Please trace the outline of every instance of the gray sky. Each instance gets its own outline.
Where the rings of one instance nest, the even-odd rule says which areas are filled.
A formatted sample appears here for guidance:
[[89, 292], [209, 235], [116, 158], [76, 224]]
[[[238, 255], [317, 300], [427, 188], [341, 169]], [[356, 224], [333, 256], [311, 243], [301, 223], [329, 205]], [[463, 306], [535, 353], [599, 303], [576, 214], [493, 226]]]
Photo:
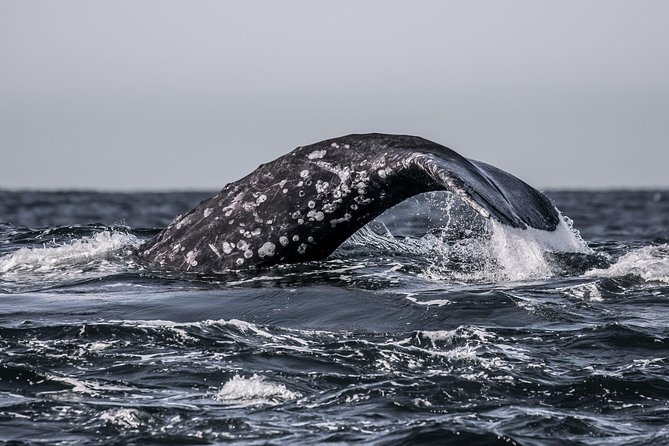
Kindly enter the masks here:
[[669, 1], [332, 1], [67, 1], [49, 2], [0, 0], [0, 188], [80, 188], [114, 190], [218, 188], [300, 145], [348, 133], [380, 132], [414, 134], [445, 144], [464, 155], [494, 164], [541, 188], [669, 186]]

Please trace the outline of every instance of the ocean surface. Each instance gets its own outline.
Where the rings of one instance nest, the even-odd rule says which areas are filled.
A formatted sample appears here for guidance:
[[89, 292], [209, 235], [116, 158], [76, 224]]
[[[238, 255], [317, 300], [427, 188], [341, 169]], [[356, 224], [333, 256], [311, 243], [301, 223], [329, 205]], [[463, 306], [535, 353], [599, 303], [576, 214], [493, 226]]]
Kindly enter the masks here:
[[669, 191], [643, 191], [556, 191], [547, 193], [566, 218], [557, 233], [514, 230], [483, 220], [446, 192], [417, 196], [390, 210], [351, 238], [326, 261], [248, 271], [193, 275], [148, 269], [135, 257], [133, 249], [213, 192], [187, 193], [0, 192], [0, 444], [320, 444], [324, 443], [494, 445], [669, 445]]

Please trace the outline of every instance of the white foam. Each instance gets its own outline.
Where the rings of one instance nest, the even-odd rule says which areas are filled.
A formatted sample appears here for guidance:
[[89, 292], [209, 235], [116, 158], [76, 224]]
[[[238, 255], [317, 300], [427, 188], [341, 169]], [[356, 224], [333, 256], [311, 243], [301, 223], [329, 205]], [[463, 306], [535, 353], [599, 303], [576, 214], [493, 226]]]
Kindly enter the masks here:
[[[532, 228], [524, 229], [512, 228], [492, 220], [486, 220], [486, 229], [484, 234], [474, 237], [448, 242], [447, 238], [450, 224], [450, 220], [438, 235], [428, 234], [419, 239], [394, 237], [383, 224], [378, 221], [373, 222], [375, 230], [371, 229], [371, 224], [364, 227], [347, 240], [346, 245], [360, 245], [385, 250], [417, 255], [431, 263], [422, 273], [423, 277], [434, 280], [453, 280], [465, 282], [493, 282], [533, 280], [552, 277], [555, 273], [547, 254], [553, 252], [593, 253], [577, 232], [573, 230], [570, 219], [561, 216], [560, 222], [555, 231], [544, 231]], [[459, 263], [461, 268], [454, 268], [454, 263]]]
[[596, 283], [587, 283], [559, 289], [568, 295], [575, 297], [579, 299], [588, 300], [596, 302], [600, 302], [604, 300], [598, 288]]
[[419, 300], [418, 298], [414, 297], [414, 293], [409, 293], [405, 295], [406, 299], [418, 305], [429, 306], [437, 306], [442, 307], [440, 306], [448, 305], [452, 303], [450, 300], [446, 299]]
[[250, 332], [262, 337], [270, 338], [274, 337], [266, 331], [261, 329], [255, 324], [246, 321], [235, 319], [229, 319], [231, 320], [205, 321], [204, 320], [203, 324], [222, 324], [235, 327], [240, 330], [246, 332]]
[[100, 414], [100, 419], [108, 423], [122, 428], [131, 429], [139, 428], [143, 423], [140, 416], [140, 412], [135, 409], [121, 408], [119, 409], [110, 409], [105, 411]]
[[114, 253], [124, 248], [129, 248], [138, 246], [143, 242], [133, 235], [107, 231], [102, 231], [90, 237], [84, 237], [59, 246], [35, 248], [23, 248], [0, 258], [0, 273], [27, 272], [49, 272], [67, 266], [85, 265], [93, 261], [106, 260]]
[[461, 326], [452, 330], [422, 331], [419, 333], [425, 338], [430, 340], [434, 347], [436, 342], [441, 342], [453, 343], [456, 339], [463, 340], [475, 340], [483, 342], [487, 342], [496, 336], [486, 330], [486, 329], [474, 326], [469, 327], [465, 326]]
[[553, 252], [592, 253], [590, 249], [577, 232], [573, 230], [570, 220], [562, 217], [555, 231], [545, 231], [531, 228], [523, 229], [512, 228], [501, 224], [495, 221], [490, 220], [491, 234], [489, 249], [489, 258], [497, 267], [491, 272], [494, 279], [515, 281], [537, 279], [550, 277], [554, 274], [545, 253]]
[[667, 244], [652, 246], [646, 246], [627, 253], [621, 257], [612, 265], [605, 269], [597, 269], [591, 270], [585, 273], [586, 276], [604, 277], [622, 277], [628, 275], [633, 275], [649, 282], [658, 282], [669, 283], [669, 245]]
[[291, 391], [281, 384], [267, 382], [264, 378], [255, 374], [249, 378], [245, 378], [235, 375], [230, 381], [226, 382], [218, 392], [215, 398], [221, 401], [240, 403], [247, 405], [268, 404], [281, 402], [301, 397], [300, 393]]

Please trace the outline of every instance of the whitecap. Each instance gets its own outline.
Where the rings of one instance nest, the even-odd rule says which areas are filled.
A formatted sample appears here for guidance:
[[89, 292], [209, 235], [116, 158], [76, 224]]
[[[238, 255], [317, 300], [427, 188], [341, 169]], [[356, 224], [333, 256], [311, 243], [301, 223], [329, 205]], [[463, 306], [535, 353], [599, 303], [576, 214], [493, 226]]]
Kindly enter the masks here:
[[612, 265], [604, 269], [594, 269], [585, 273], [586, 276], [605, 277], [622, 277], [628, 275], [636, 276], [647, 282], [658, 282], [669, 283], [669, 244], [661, 244], [663, 245], [647, 246], [628, 252], [621, 257]]
[[255, 374], [249, 378], [244, 378], [236, 374], [232, 379], [225, 383], [215, 396], [216, 400], [246, 405], [256, 405], [273, 404], [301, 397], [300, 393], [289, 390], [282, 384], [274, 383], [267, 381], [262, 377]]

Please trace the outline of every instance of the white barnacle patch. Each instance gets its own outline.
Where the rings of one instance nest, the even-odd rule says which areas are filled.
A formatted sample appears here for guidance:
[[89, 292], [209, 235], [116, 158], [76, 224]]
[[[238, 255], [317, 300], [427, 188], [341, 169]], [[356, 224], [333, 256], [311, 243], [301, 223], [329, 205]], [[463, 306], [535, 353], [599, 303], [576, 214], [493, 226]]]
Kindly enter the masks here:
[[292, 240], [295, 242], [299, 241], [300, 238], [299, 235], [293, 235]]
[[318, 221], [322, 221], [324, 218], [324, 212], [312, 210], [308, 212], [307, 216], [310, 220], [311, 221], [315, 220]]
[[317, 193], [321, 194], [327, 192], [329, 185], [329, 183], [321, 180], [317, 180], [315, 187]]
[[276, 247], [274, 243], [269, 242], [265, 242], [258, 250], [258, 256], [262, 258], [268, 256], [266, 257], [271, 257], [274, 255]]
[[196, 255], [197, 257], [197, 252], [195, 251], [189, 251], [186, 255], [186, 262], [191, 266], [197, 266], [198, 262], [195, 259]]
[[237, 242], [236, 246], [239, 250], [243, 251], [247, 250], [249, 246], [248, 242], [244, 241], [245, 240], [241, 240]]
[[305, 243], [301, 243], [298, 248], [298, 253], [300, 254], [304, 254], [306, 252], [307, 246]]
[[203, 213], [205, 218], [209, 217], [212, 214], [213, 210], [212, 208], [206, 208]]
[[287, 246], [289, 243], [289, 239], [285, 236], [281, 236], [279, 239], [280, 244], [283, 246]]
[[285, 187], [282, 191], [282, 193], [286, 194], [288, 191], [287, 187], [286, 189]]
[[226, 254], [230, 254], [234, 248], [234, 245], [233, 245], [226, 241], [227, 242], [223, 242], [222, 247], [224, 253]]
[[181, 228], [184, 224], [188, 224], [189, 222], [189, 218], [187, 217], [179, 221], [177, 225], [176, 224], [176, 229], [181, 229]]
[[298, 224], [302, 225], [304, 223], [304, 219], [301, 218], [297, 220]]
[[324, 157], [326, 153], [326, 150], [316, 150], [312, 152], [306, 157], [311, 160], [316, 159], [320, 159]]
[[239, 192], [234, 198], [230, 204], [222, 208], [223, 209], [225, 210], [225, 216], [230, 216], [232, 213], [237, 207], [239, 202], [243, 199], [244, 195], [244, 192]]
[[301, 214], [301, 213], [299, 210], [294, 212], [291, 215], [291, 216], [293, 219], [297, 219], [300, 218]]
[[386, 170], [384, 169], [379, 169], [377, 172], [378, 176], [383, 179], [385, 179], [387, 176]]
[[245, 258], [251, 258], [253, 255], [253, 251], [250, 249], [246, 249], [243, 254]]
[[315, 202], [310, 200], [308, 203], [308, 207], [312, 209], [315, 208]]
[[309, 170], [305, 170], [307, 169], [300, 171], [300, 177], [303, 178], [307, 178], [309, 175]]
[[331, 147], [335, 148], [339, 148], [339, 145], [335, 142], [334, 141], [331, 145]]
[[308, 242], [311, 243], [315, 240], [314, 239], [312, 236], [309, 236], [307, 239]]
[[256, 199], [256, 203], [259, 204], [260, 204], [266, 201], [267, 200], [267, 196], [263, 194]]
[[350, 145], [349, 144], [345, 144], [344, 147], [346, 149], [350, 149]]
[[338, 224], [350, 221], [351, 217], [352, 217], [351, 214], [347, 213], [346, 213], [343, 218], [335, 219], [331, 220], [330, 223], [332, 227], [334, 227]]
[[331, 213], [335, 211], [336, 209], [336, 204], [334, 203], [327, 203], [322, 206], [322, 211], [326, 213]]
[[238, 265], [242, 265], [244, 264], [244, 260], [243, 258], [240, 258], [236, 259], [236, 264]]

